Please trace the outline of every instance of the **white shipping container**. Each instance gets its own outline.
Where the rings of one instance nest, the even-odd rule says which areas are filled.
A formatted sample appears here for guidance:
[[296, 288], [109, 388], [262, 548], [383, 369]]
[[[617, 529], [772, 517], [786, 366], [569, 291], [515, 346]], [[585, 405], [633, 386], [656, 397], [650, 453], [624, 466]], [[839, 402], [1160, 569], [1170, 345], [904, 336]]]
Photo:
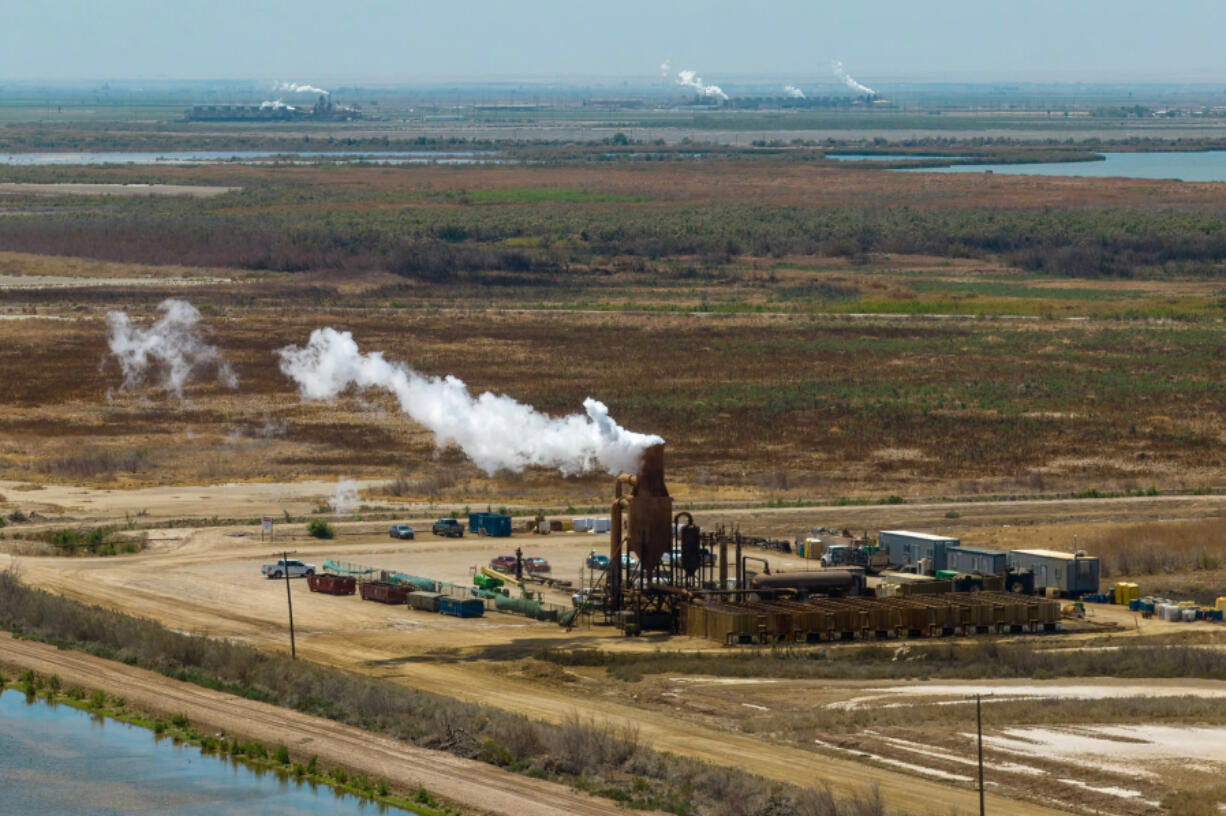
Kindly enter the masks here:
[[573, 518], [572, 520], [573, 530], [577, 532], [586, 532], [592, 530], [595, 519], [589, 517], [583, 518]]
[[604, 518], [597, 518], [593, 519], [592, 533], [601, 534], [610, 532], [611, 526], [611, 520], [606, 517]]

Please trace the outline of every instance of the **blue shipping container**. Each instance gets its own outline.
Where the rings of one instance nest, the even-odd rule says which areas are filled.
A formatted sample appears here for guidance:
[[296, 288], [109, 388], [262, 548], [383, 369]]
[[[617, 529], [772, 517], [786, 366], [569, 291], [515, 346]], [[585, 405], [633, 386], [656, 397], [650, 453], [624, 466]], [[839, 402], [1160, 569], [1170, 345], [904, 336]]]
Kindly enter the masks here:
[[511, 516], [497, 513], [470, 513], [468, 525], [470, 533], [498, 537], [507, 537], [511, 535], [512, 521]]
[[463, 600], [446, 597], [438, 599], [438, 611], [443, 614], [463, 618], [482, 617], [484, 612], [484, 603], [479, 599], [471, 599]]

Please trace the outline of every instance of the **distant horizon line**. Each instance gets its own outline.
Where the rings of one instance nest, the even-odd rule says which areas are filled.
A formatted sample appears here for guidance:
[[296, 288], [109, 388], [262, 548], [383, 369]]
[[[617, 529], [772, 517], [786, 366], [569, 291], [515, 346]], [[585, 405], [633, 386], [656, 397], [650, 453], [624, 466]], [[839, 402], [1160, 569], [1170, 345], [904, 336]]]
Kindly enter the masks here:
[[[588, 84], [611, 85], [633, 82], [638, 86], [685, 87], [650, 71], [636, 74], [525, 74], [507, 75], [485, 74], [450, 75], [446, 74], [423, 74], [412, 78], [378, 77], [374, 76], [342, 78], [312, 76], [310, 83], [338, 87], [360, 85], [391, 87], [409, 87], [445, 84], [547, 84], [565, 87], [577, 87]], [[880, 75], [864, 74], [861, 78], [865, 83], [895, 86], [957, 85], [974, 86], [1107, 86], [1152, 87], [1157, 86], [1226, 87], [1226, 79], [1176, 78], [1003, 78], [965, 77], [933, 73], [920, 75]], [[0, 87], [30, 85], [57, 85], [66, 86], [107, 83], [242, 83], [268, 85], [270, 93], [274, 92], [273, 84], [285, 79], [259, 76], [218, 74], [211, 76], [139, 76], [105, 75], [90, 77], [0, 77]], [[725, 85], [794, 84], [841, 87], [843, 83], [828, 75], [772, 73], [707, 73], [711, 79]]]

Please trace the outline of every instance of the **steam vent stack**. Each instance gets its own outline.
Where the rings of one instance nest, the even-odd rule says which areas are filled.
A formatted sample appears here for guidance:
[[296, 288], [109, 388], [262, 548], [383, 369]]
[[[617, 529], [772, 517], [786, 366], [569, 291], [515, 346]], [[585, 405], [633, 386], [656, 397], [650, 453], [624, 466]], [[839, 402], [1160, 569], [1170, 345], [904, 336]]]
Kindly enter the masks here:
[[634, 482], [629, 505], [628, 548], [638, 556], [644, 570], [649, 573], [654, 572], [659, 565], [663, 555], [673, 548], [672, 513], [673, 504], [664, 482], [664, 445], [660, 444], [648, 448], [644, 451], [639, 472]]

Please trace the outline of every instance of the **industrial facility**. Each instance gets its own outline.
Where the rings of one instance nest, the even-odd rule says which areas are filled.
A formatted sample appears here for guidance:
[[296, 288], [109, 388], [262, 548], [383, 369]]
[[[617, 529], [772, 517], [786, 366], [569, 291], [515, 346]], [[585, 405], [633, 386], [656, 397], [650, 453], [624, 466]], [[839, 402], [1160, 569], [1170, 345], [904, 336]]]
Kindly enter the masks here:
[[[582, 618], [614, 626], [628, 635], [656, 631], [695, 636], [727, 645], [782, 642], [805, 643], [851, 640], [1057, 631], [1061, 624], [1061, 599], [1098, 591], [1098, 563], [1084, 554], [1036, 550], [1007, 551], [961, 545], [957, 538], [899, 530], [880, 531], [876, 539], [851, 536], [850, 531], [795, 543], [750, 537], [724, 527], [702, 529], [687, 510], [676, 513], [664, 479], [664, 445], [646, 448], [637, 471], [616, 477], [608, 518], [575, 518], [568, 528], [608, 537], [608, 557], [592, 549], [570, 607], [548, 602], [537, 586], [570, 593], [575, 584], [532, 566], [543, 559], [499, 555], [489, 566], [473, 567], [471, 586], [359, 565], [328, 562], [311, 583], [314, 591], [353, 594], [372, 600], [463, 617], [479, 616], [485, 611], [506, 612], [573, 626]], [[547, 535], [565, 524], [539, 516], [516, 527], [508, 514], [472, 512], [467, 525], [470, 534], [499, 538], [518, 532]], [[772, 551], [821, 561], [811, 568], [771, 568]], [[462, 535], [459, 521], [441, 518], [449, 528]]]
[[267, 101], [257, 105], [247, 104], [205, 104], [193, 105], [186, 113], [185, 121], [347, 121], [361, 119], [363, 114], [357, 105], [334, 105], [329, 94], [321, 94], [312, 107], [295, 106], [278, 101]]

